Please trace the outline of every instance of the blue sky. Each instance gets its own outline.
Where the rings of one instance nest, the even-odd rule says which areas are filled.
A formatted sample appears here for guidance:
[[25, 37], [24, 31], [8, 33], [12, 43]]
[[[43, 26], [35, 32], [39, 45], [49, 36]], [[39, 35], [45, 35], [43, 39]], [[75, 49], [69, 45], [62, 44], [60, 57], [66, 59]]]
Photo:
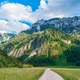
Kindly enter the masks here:
[[18, 3], [26, 5], [28, 5], [32, 6], [33, 11], [38, 8], [39, 4], [40, 4], [40, 0], [0, 0], [0, 2], [9, 2]]
[[0, 27], [1, 25], [0, 30], [14, 31], [19, 32], [23, 30], [25, 30], [31, 28], [32, 24], [41, 19], [46, 19], [44, 20], [56, 17], [62, 17], [60, 18], [65, 17], [76, 16], [80, 16], [80, 0], [0, 0], [1, 5], [0, 6]]
[[[65, 14], [65, 16], [72, 16], [76, 15], [74, 16], [79, 15], [80, 11], [76, 11], [75, 9], [76, 9], [80, 10], [79, 8], [80, 6], [80, 0], [43, 0], [43, 1], [47, 2], [52, 1], [54, 6], [57, 4], [59, 5], [55, 8], [58, 9], [56, 8], [61, 9], [62, 9]], [[33, 12], [37, 10], [39, 8], [40, 4], [40, 2], [41, 0], [0, 0], [0, 3], [17, 3], [22, 4], [26, 6], [28, 5], [31, 6]], [[54, 8], [53, 6], [51, 7], [49, 8], [51, 8], [55, 9]], [[73, 11], [73, 12], [72, 13], [72, 11]], [[75, 11], [75, 12], [74, 13], [74, 11]]]

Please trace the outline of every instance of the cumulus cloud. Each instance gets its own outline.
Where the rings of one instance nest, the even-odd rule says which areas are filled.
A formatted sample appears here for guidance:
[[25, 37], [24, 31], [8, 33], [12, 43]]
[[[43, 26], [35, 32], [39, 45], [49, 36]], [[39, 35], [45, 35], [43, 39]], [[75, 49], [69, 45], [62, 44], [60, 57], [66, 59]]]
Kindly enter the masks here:
[[[32, 13], [32, 8], [29, 6], [25, 6], [21, 4], [15, 3], [6, 3], [8, 4], [4, 4], [0, 6], [0, 30], [4, 30], [13, 31], [20, 32], [22, 30], [28, 29], [31, 27], [28, 25], [20, 22], [18, 21], [23, 20], [31, 22], [33, 21], [31, 20], [30, 16]], [[7, 20], [7, 21], [6, 22], [6, 20]]]
[[42, 0], [40, 1], [40, 5], [39, 8], [32, 14], [37, 16], [33, 16], [37, 18], [35, 19], [49, 19], [55, 17], [64, 17], [65, 15], [65, 13], [62, 7], [64, 3], [64, 0], [48, 0], [48, 3], [46, 3], [46, 0]]
[[[34, 15], [33, 18], [36, 17], [35, 19], [37, 20], [42, 19], [48, 19], [56, 17], [66, 17], [80, 15], [80, 1], [72, 0], [47, 0], [48, 3], [46, 3], [46, 0], [42, 0], [40, 1], [40, 5], [39, 8], [32, 14]], [[35, 17], [35, 15], [36, 15], [36, 16]]]
[[0, 20], [0, 32], [2, 29], [2, 31], [6, 30], [7, 31], [14, 31], [19, 32], [23, 30], [26, 30], [30, 28], [30, 26], [26, 25], [26, 24], [15, 21], [10, 21]]
[[[25, 6], [21, 4], [15, 3], [9, 3], [2, 5], [0, 8], [0, 17], [6, 18], [5, 17], [8, 19], [13, 20], [17, 20], [26, 19], [30, 21], [30, 18], [29, 17], [32, 12], [32, 8], [29, 6]], [[27, 17], [27, 15], [28, 15], [28, 16]]]

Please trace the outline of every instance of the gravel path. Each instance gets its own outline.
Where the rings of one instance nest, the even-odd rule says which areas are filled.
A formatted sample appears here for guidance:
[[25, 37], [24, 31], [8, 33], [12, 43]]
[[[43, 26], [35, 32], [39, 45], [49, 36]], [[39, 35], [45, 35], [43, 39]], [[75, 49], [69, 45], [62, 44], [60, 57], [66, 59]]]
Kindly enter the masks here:
[[47, 69], [46, 69], [42, 76], [38, 79], [40, 80], [64, 80], [60, 75], [53, 71], [52, 72], [49, 68]]

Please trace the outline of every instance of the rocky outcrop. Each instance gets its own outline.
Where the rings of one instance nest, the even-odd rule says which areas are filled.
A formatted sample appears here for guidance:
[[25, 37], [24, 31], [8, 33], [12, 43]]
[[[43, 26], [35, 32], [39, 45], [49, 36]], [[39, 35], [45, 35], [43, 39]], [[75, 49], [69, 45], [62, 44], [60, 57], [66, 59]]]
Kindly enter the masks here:
[[8, 54], [9, 56], [20, 57], [21, 57], [21, 56], [26, 54], [28, 57], [32, 57], [36, 55], [39, 56], [43, 55], [48, 56], [49, 52], [51, 55], [51, 56], [58, 55], [63, 52], [66, 48], [72, 44], [71, 41], [70, 36], [64, 33], [57, 30], [52, 30], [53, 29], [49, 30], [46, 30], [39, 32], [34, 33], [26, 37], [23, 37], [27, 35], [27, 34], [23, 36], [21, 35], [15, 37], [15, 40], [14, 38], [8, 43], [4, 49]]
[[15, 33], [7, 32], [1, 32], [0, 30], [0, 43], [7, 41], [12, 38], [15, 37], [16, 34]]
[[55, 18], [48, 20], [40, 20], [38, 21], [34, 24], [33, 25], [32, 30], [35, 32], [39, 32], [37, 31], [43, 30], [47, 28], [55, 28], [63, 31], [67, 33], [80, 32], [80, 16], [74, 16], [76, 17], [72, 17], [64, 18], [66, 17], [62, 18]]

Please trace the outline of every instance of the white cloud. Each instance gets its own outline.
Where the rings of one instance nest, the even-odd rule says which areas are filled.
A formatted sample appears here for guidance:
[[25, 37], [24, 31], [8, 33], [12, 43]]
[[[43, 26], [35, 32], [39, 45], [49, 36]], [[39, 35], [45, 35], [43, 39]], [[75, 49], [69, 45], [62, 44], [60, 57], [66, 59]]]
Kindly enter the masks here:
[[[4, 30], [13, 31], [20, 32], [22, 30], [29, 29], [29, 27], [31, 27], [26, 24], [19, 22], [21, 20], [30, 21], [28, 22], [33, 22], [30, 17], [31, 13], [32, 15], [32, 10], [30, 6], [25, 6], [21, 4], [15, 3], [5, 3], [7, 4], [2, 4], [0, 7], [0, 30]], [[7, 21], [6, 22], [6, 20], [7, 20]]]
[[32, 15], [33, 15], [33, 19], [37, 20], [42, 19], [48, 19], [56, 17], [62, 17], [60, 18], [64, 17], [67, 17], [80, 15], [80, 1], [70, 0], [47, 0], [49, 2], [47, 3], [46, 4], [46, 0], [41, 0], [40, 2], [40, 6], [39, 7]]
[[[3, 4], [0, 8], [0, 17], [6, 18], [5, 17], [8, 19], [13, 20], [18, 20], [25, 19], [29, 20], [29, 16], [31, 15], [32, 11], [31, 7], [29, 6], [25, 6], [21, 4], [15, 3], [6, 3], [8, 4]], [[28, 16], [27, 17], [27, 15], [28, 15]]]
[[27, 25], [26, 24], [15, 21], [10, 21], [0, 20], [0, 24], [1, 28], [0, 26], [0, 32], [2, 29], [2, 31], [6, 30], [7, 31], [14, 31], [19, 32], [23, 30], [29, 29], [31, 27]]
[[[61, 1], [61, 0], [48, 0], [48, 3], [46, 3], [46, 0], [42, 0], [40, 1], [40, 5], [39, 8], [33, 13], [33, 18], [35, 18], [36, 20], [39, 20], [39, 19], [49, 19], [54, 17], [64, 17], [64, 11], [62, 9], [60, 9], [60, 7], [61, 5], [64, 0]], [[60, 3], [62, 3], [60, 4]], [[35, 17], [36, 17], [36, 18]]]

